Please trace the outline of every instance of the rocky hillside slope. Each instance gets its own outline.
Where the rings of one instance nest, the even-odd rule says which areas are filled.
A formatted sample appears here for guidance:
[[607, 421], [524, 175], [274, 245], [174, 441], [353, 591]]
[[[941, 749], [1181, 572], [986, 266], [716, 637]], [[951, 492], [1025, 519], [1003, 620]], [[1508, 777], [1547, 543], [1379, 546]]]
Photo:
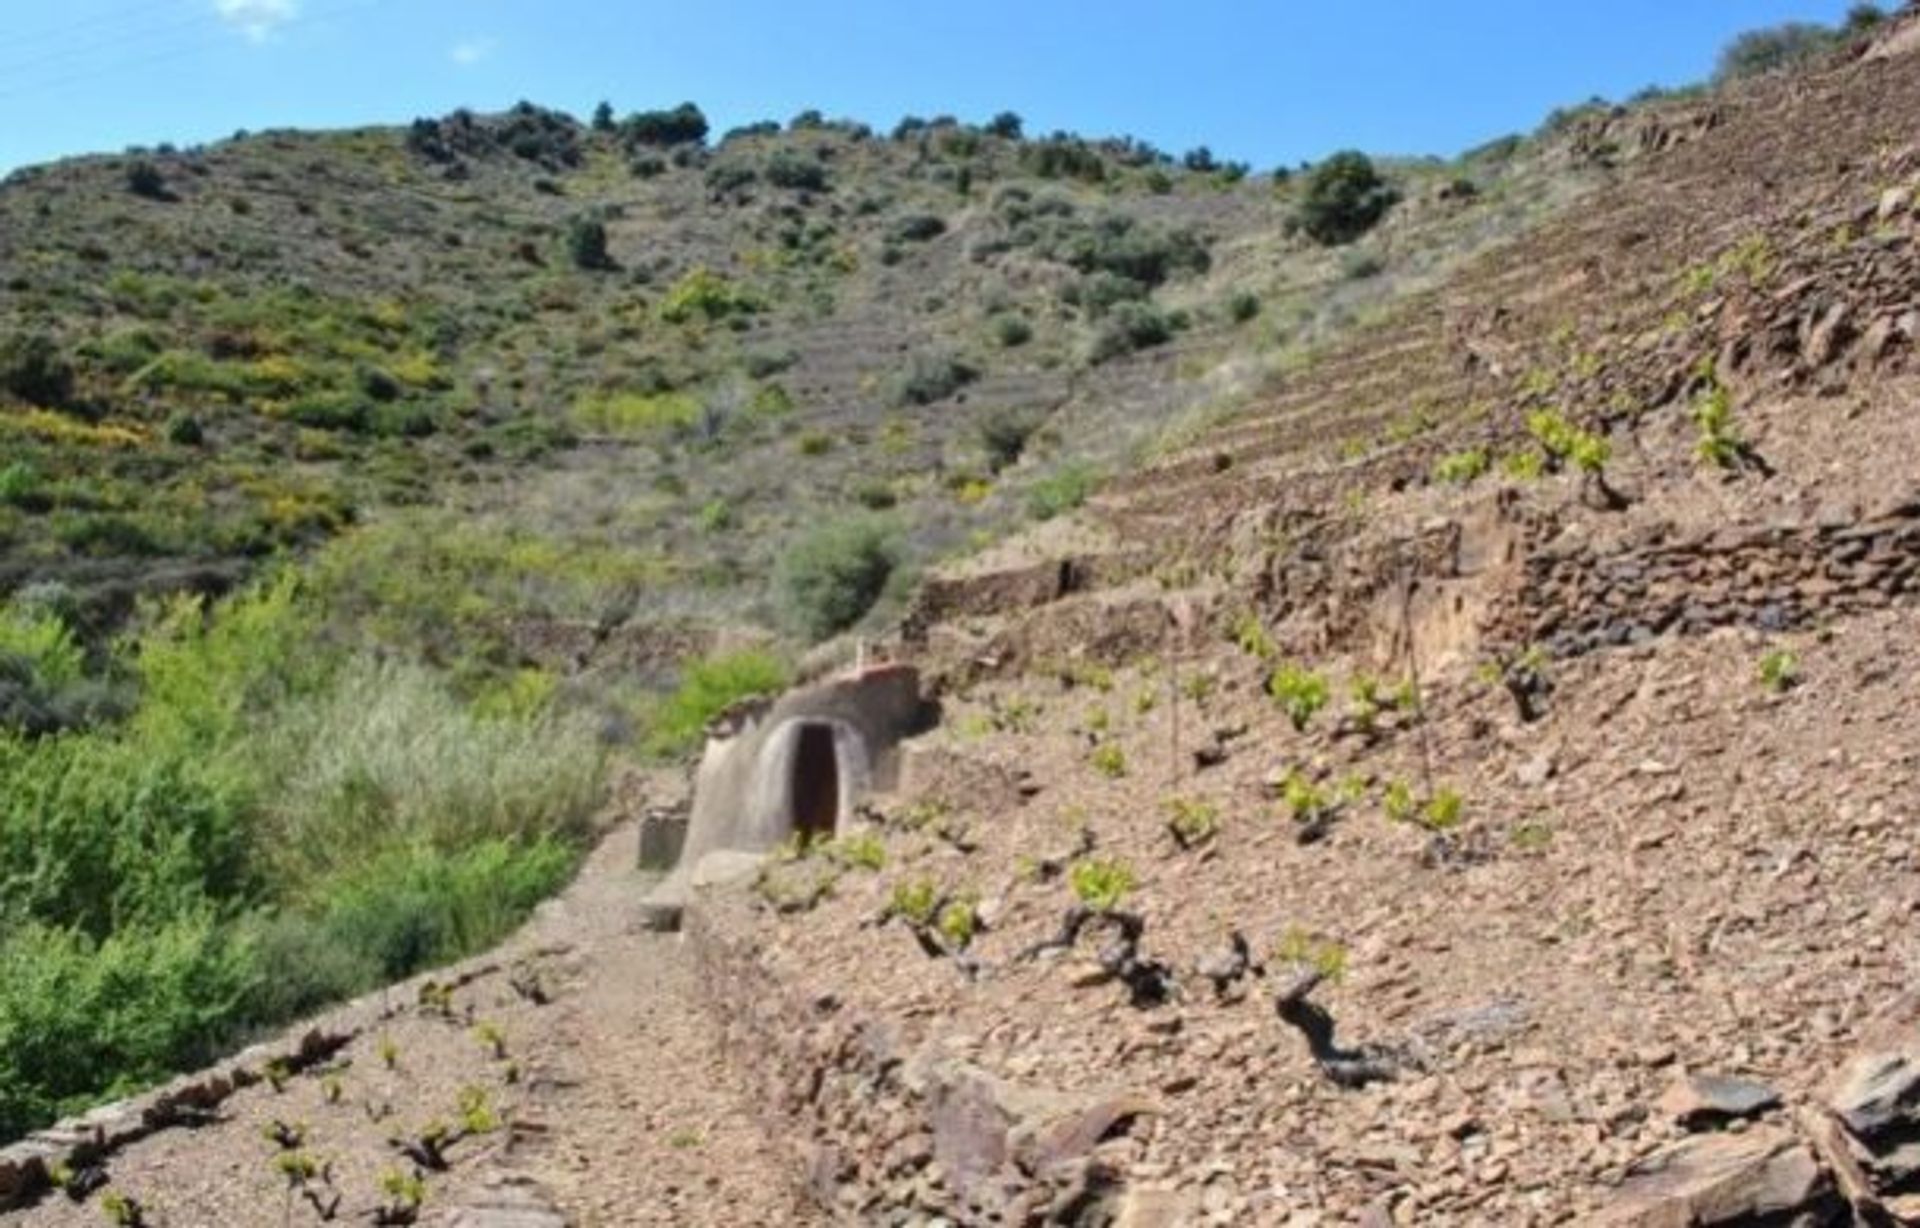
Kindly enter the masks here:
[[225, 588], [262, 558], [370, 524], [375, 541], [348, 564], [374, 572], [456, 570], [503, 595], [458, 636], [470, 656], [572, 672], [582, 659], [664, 673], [720, 626], [805, 634], [768, 591], [773, 565], [812, 527], [875, 515], [905, 564], [920, 564], [1067, 507], [1174, 420], [1228, 405], [1255, 377], [1604, 179], [1624, 156], [1595, 142], [1609, 117], [1585, 113], [1534, 140], [1501, 142], [1456, 163], [1405, 161], [1390, 168], [1404, 201], [1367, 241], [1336, 252], [1285, 232], [1295, 188], [1197, 155], [1179, 162], [1138, 142], [1019, 136], [1017, 122], [904, 121], [891, 136], [810, 115], [703, 140], [685, 111], [646, 114], [603, 129], [528, 105], [498, 117], [457, 114], [404, 129], [242, 135], [203, 149], [141, 151], [19, 171], [0, 187], [0, 334], [10, 386], [0, 397], [0, 590], [57, 581], [110, 623], [139, 591]]

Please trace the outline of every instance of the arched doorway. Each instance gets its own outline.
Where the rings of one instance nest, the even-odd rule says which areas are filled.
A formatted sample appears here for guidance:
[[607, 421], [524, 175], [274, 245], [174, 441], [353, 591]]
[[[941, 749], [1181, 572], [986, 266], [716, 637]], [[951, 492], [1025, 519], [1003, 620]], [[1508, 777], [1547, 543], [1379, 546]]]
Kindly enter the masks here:
[[841, 786], [835, 734], [831, 725], [808, 723], [801, 726], [793, 763], [793, 775], [790, 783], [793, 831], [806, 841], [832, 837], [836, 831], [840, 805]]

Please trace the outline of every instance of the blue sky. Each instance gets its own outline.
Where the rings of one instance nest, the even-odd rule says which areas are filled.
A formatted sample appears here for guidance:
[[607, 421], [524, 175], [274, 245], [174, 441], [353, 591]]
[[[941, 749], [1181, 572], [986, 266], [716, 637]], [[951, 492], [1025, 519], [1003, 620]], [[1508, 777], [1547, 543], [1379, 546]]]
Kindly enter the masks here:
[[773, 0], [0, 0], [0, 170], [66, 155], [169, 141], [184, 144], [254, 128], [398, 122], [464, 105], [496, 110], [524, 98], [585, 114], [603, 97], [623, 112], [694, 99], [719, 129], [812, 107], [888, 127], [904, 113], [981, 119], [1006, 108], [1026, 116], [1029, 129], [1137, 135], [1175, 153], [1201, 143], [1262, 170], [1352, 145], [1383, 153], [1449, 153], [1509, 131], [1532, 127], [1553, 105], [1703, 78], [1724, 41], [1739, 30], [1789, 19], [1839, 20], [1847, 0], [1380, 0], [1364, 4], [1255, 0], [868, 0], [820, 6]]

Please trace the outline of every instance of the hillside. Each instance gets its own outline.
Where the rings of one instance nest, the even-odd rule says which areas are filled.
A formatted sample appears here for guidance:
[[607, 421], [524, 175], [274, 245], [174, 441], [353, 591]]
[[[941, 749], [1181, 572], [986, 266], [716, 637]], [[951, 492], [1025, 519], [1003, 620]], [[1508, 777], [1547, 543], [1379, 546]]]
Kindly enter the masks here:
[[[293, 1016], [305, 1026], [0, 1153], [0, 1199], [22, 1223], [97, 1223], [108, 1196], [134, 1195], [161, 1224], [345, 1217], [392, 1223], [1795, 1224], [1920, 1223], [1912, 985], [1920, 886], [1905, 830], [1916, 760], [1920, 266], [1920, 91], [1912, 14], [1804, 67], [1629, 108], [1589, 108], [1455, 162], [1382, 162], [1401, 199], [1357, 241], [1322, 246], [1298, 230], [1303, 181], [1180, 166], [1127, 143], [1014, 137], [1010, 125], [907, 124], [888, 138], [811, 118], [718, 141], [670, 140], [686, 109], [595, 127], [534, 109], [347, 134], [259, 134], [197, 152], [76, 160], [0, 187], [1, 331], [26, 382], [6, 409], [6, 639], [34, 726], [0, 738], [0, 837], [22, 901], [0, 916], [0, 1104], [17, 1132], [205, 1061]], [[927, 680], [940, 714], [851, 827], [741, 865], [720, 855], [674, 937], [640, 933], [634, 820], [687, 805], [678, 771], [637, 772], [634, 757], [683, 750], [726, 702], [852, 655], [841, 634]], [[505, 936], [598, 845], [573, 887], [493, 955], [453, 963]], [[176, 591], [233, 594], [213, 606], [152, 600]]]
[[[406, 129], [247, 136], [201, 150], [82, 160], [14, 175], [0, 195], [1, 333], [48, 340], [74, 369], [64, 414], [35, 414], [18, 388], [6, 421], [12, 457], [1, 533], [8, 586], [59, 579], [114, 614], [130, 591], [183, 585], [219, 589], [277, 548], [309, 546], [355, 523], [407, 523], [395, 508], [447, 509], [467, 551], [502, 556], [509, 538], [616, 556], [600, 576], [584, 558], [546, 592], [461, 627], [462, 639], [562, 665], [566, 629], [509, 631], [517, 616], [628, 633], [643, 660], [659, 632], [663, 667], [694, 628], [745, 622], [802, 633], [774, 607], [765, 580], [802, 527], [871, 510], [890, 513], [908, 563], [921, 563], [1072, 500], [1177, 416], [1228, 400], [1259, 372], [1605, 176], [1601, 160], [1573, 157], [1564, 138], [1499, 150], [1457, 166], [1408, 162], [1394, 175], [1408, 200], [1368, 242], [1336, 253], [1282, 233], [1291, 200], [1269, 178], [1190, 170], [1136, 143], [1014, 139], [949, 121], [878, 138], [857, 126], [810, 120], [703, 143], [657, 144], [527, 106], [504, 117], [459, 116]], [[570, 236], [591, 223], [604, 227], [604, 265], [570, 247]], [[512, 560], [483, 556], [452, 565], [512, 573]], [[148, 196], [129, 187], [136, 168], [158, 179]]]

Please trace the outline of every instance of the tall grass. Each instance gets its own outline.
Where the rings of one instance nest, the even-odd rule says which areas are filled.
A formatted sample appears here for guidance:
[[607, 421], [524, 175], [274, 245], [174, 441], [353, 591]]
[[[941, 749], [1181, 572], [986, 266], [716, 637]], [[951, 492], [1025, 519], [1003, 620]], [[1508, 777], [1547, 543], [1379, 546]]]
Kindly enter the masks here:
[[[572, 871], [602, 792], [603, 753], [585, 718], [557, 713], [547, 701], [470, 708], [431, 670], [353, 650], [320, 618], [318, 598], [286, 572], [211, 608], [189, 599], [149, 609], [112, 659], [96, 666], [138, 685], [138, 708], [119, 723], [39, 737], [0, 726], [0, 1138], [204, 1061], [249, 1033], [391, 978], [459, 957], [499, 940]], [[61, 628], [1, 610], [12, 654], [69, 683], [90, 665]]]
[[283, 716], [265, 756], [288, 767], [281, 786], [265, 804], [257, 835], [262, 863], [283, 888], [324, 882], [376, 851], [416, 845], [449, 852], [488, 841], [527, 842], [543, 837], [581, 839], [599, 794], [602, 755], [586, 718], [539, 713], [519, 719], [478, 717], [456, 700], [439, 680], [421, 667], [362, 659], [350, 663], [325, 693]]

